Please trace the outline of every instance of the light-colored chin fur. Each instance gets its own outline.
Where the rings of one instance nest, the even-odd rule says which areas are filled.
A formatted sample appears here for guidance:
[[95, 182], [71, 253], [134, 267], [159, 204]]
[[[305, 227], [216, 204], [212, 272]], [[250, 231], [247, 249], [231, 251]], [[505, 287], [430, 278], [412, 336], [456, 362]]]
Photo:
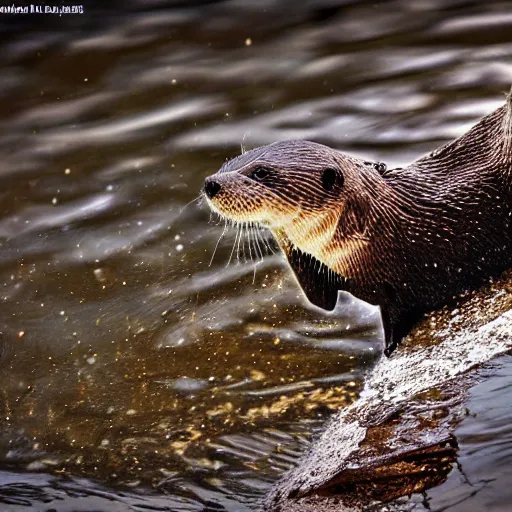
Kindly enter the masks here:
[[270, 218], [267, 211], [264, 216], [258, 212], [237, 212], [232, 210], [226, 211], [215, 204], [216, 203], [205, 196], [207, 202], [211, 210], [218, 214], [223, 218], [234, 223], [255, 223], [271, 230], [279, 229], [281, 224], [275, 219]]
[[311, 255], [334, 271], [341, 275], [347, 275], [347, 264], [351, 256], [365, 244], [363, 240], [348, 240], [341, 244], [335, 238], [340, 213], [332, 209], [324, 213], [306, 213], [300, 210], [294, 214], [282, 218], [282, 214], [278, 216], [272, 216], [269, 211], [265, 211], [263, 215], [257, 212], [244, 212], [224, 211], [207, 198], [210, 208], [224, 218], [236, 223], [254, 222], [270, 230], [278, 243], [285, 241], [303, 252]]
[[338, 226], [339, 214], [336, 210], [332, 209], [322, 213], [301, 215], [274, 233], [279, 243], [279, 238], [285, 238], [294, 246], [303, 252], [311, 255], [337, 273], [344, 276], [348, 275], [348, 262], [355, 252], [361, 249], [365, 242], [361, 240], [349, 239], [341, 242], [337, 239], [336, 232]]

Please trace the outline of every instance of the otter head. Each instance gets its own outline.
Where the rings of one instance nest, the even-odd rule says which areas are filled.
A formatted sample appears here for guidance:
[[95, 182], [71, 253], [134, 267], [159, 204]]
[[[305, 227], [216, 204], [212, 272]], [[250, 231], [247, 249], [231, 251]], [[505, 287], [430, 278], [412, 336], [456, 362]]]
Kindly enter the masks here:
[[[333, 261], [336, 251], [335, 245], [340, 243], [344, 235], [354, 232], [353, 222], [360, 222], [360, 205], [365, 201], [366, 193], [361, 184], [361, 172], [378, 174], [364, 162], [314, 142], [292, 140], [275, 143], [254, 149], [225, 163], [219, 171], [205, 180], [204, 193], [212, 209], [232, 221], [258, 223], [267, 227], [279, 238], [284, 236], [294, 246], [318, 259], [334, 270]], [[338, 234], [339, 223], [348, 220], [347, 229]], [[359, 210], [353, 221], [350, 213], [357, 202]]]

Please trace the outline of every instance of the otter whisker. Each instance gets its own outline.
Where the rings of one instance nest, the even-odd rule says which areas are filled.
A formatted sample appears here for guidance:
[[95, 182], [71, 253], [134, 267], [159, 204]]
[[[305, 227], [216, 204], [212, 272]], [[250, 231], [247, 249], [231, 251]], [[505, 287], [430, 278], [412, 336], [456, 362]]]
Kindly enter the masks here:
[[[260, 224], [256, 224], [255, 226], [258, 239], [261, 240], [262, 243], [265, 247], [266, 251], [271, 254], [274, 254], [275, 252], [269, 244], [267, 240]], [[263, 258], [263, 251], [261, 251], [262, 256]]]
[[[255, 283], [258, 261], [253, 258], [252, 255], [251, 245], [252, 239], [251, 237], [252, 233], [253, 223], [249, 223], [249, 229], [248, 236], [249, 248], [253, 265], [253, 277], [252, 284], [254, 284]], [[254, 250], [256, 253], [256, 247], [255, 245]]]
[[244, 261], [244, 263], [247, 263], [247, 257], [245, 248], [246, 242], [246, 235], [247, 237], [246, 231], [246, 227], [247, 223], [243, 221], [242, 226], [242, 254]]
[[265, 232], [260, 229], [260, 235], [262, 240], [270, 254], [275, 254], [276, 252], [275, 246], [271, 245], [268, 240], [267, 232]]
[[251, 222], [248, 222], [246, 228], [247, 242], [248, 244], [249, 258], [252, 264], [254, 261], [253, 250], [251, 236]]
[[254, 261], [254, 257], [252, 253], [251, 234], [251, 224], [252, 223], [248, 222], [245, 228], [245, 232], [247, 237], [247, 246], [249, 250], [249, 259], [252, 264]]
[[258, 236], [259, 234], [259, 225], [256, 223], [252, 223], [252, 229], [253, 239], [255, 242], [255, 251], [259, 256], [259, 260], [255, 262], [254, 266], [254, 270], [253, 283], [255, 282], [256, 273], [258, 265], [262, 263], [263, 261], [264, 256], [263, 251], [260, 244]]
[[208, 266], [211, 267], [213, 260], [215, 256], [216, 252], [221, 240], [224, 236], [227, 230], [227, 222], [225, 221], [224, 227], [222, 232], [220, 235], [216, 244]]
[[186, 208], [193, 203], [197, 201], [200, 202], [204, 199], [203, 195], [201, 194], [199, 194], [199, 195], [190, 201], [181, 208], [179, 214], [181, 216]]
[[248, 246], [249, 256], [251, 263], [255, 262], [252, 254], [251, 239], [251, 234], [250, 230], [251, 224], [250, 222], [246, 223], [245, 222], [246, 230], [246, 234]]
[[255, 243], [255, 247], [257, 248], [259, 255], [259, 259], [261, 263], [263, 260], [263, 251], [261, 247], [258, 235], [259, 235], [258, 227], [253, 224], [253, 231]]
[[238, 227], [237, 230], [233, 244], [233, 245], [228, 262], [227, 261], [226, 267], [228, 267], [230, 265], [235, 249], [237, 242], [238, 237], [239, 239], [240, 230]]
[[241, 143], [241, 153], [242, 155], [246, 153], [246, 149], [244, 145], [245, 140], [246, 136], [251, 132], [249, 131], [247, 132], [245, 132], [242, 138]]
[[236, 251], [237, 263], [240, 263], [240, 243], [242, 238], [243, 230], [243, 224], [240, 224], [238, 230], [239, 230], [239, 234], [238, 238], [237, 247]]
[[217, 225], [222, 224], [220, 223], [224, 221], [224, 222], [226, 226], [226, 218], [222, 216], [222, 215], [217, 212], [213, 212], [214, 215], [217, 215], [213, 218], [215, 218], [215, 222], [213, 222]]
[[270, 248], [261, 231], [260, 225], [256, 225], [255, 227], [256, 235], [256, 240], [260, 254], [260, 261], [263, 261], [264, 256], [265, 258], [265, 253], [270, 254], [272, 254], [272, 250]]

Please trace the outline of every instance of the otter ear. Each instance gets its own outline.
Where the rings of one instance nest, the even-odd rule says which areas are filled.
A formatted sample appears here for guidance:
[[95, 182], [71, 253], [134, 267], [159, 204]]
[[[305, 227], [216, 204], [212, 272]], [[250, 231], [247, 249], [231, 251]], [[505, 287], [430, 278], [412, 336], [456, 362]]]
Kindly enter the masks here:
[[326, 167], [323, 172], [321, 180], [323, 188], [327, 191], [331, 191], [336, 185], [341, 188], [343, 186], [344, 180], [343, 175], [340, 171], [336, 169], [331, 167]]

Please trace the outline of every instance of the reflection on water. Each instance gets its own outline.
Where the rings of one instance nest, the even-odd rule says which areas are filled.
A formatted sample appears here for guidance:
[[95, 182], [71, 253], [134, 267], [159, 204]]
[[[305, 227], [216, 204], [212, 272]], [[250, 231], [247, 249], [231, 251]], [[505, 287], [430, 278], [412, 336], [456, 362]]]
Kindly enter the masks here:
[[[252, 246], [245, 240], [238, 243], [232, 231], [222, 237], [210, 267], [211, 256], [224, 228], [195, 200], [204, 178], [241, 149], [285, 138], [308, 138], [399, 166], [465, 130], [479, 117], [502, 103], [502, 94], [512, 82], [512, 19], [507, 2], [435, 1], [339, 2], [312, 0], [292, 6], [284, 1], [187, 3], [131, 1], [118, 6], [91, 5], [82, 17], [51, 19], [1, 17], [0, 146], [0, 301], [0, 418], [0, 501], [13, 510], [40, 510], [41, 502], [59, 510], [253, 510], [271, 482], [292, 465], [328, 414], [355, 399], [364, 372], [377, 354], [379, 323], [376, 310], [348, 300], [345, 317], [336, 321], [308, 307], [264, 232]], [[500, 429], [478, 443], [506, 442]], [[453, 493], [464, 493], [466, 508], [472, 505], [466, 487], [453, 485]], [[253, 260], [260, 249], [268, 255], [254, 269]], [[495, 467], [506, 467], [506, 460], [496, 453]]]
[[432, 510], [447, 510], [455, 512], [491, 510], [507, 512], [512, 502], [512, 490], [510, 486], [512, 475], [512, 413], [509, 403], [512, 390], [512, 356], [500, 360], [500, 365], [492, 378], [476, 386], [471, 392], [469, 407], [470, 415], [455, 432], [461, 448], [458, 467], [451, 473], [447, 481], [436, 490], [429, 492], [429, 503]]

